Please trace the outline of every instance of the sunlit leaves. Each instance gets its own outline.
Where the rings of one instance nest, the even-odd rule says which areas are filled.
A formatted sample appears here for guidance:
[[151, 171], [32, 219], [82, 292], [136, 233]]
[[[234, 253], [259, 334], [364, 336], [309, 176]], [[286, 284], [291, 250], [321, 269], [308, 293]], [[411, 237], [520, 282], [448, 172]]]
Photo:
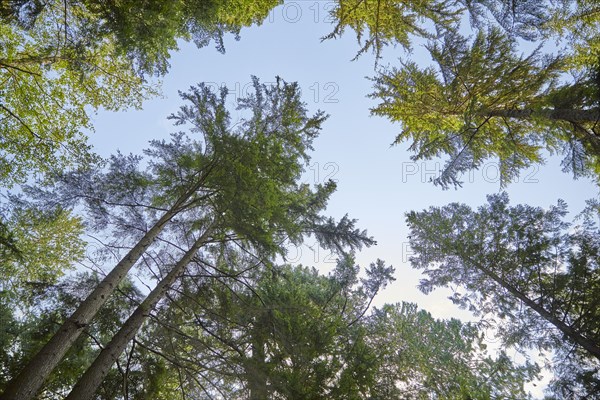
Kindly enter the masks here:
[[[463, 0], [449, 2], [427, 1], [358, 1], [339, 1], [332, 14], [337, 23], [329, 38], [336, 37], [349, 27], [356, 32], [361, 54], [371, 48], [379, 61], [383, 47], [400, 45], [405, 51], [398, 66], [380, 69], [374, 79], [375, 91], [371, 96], [380, 102], [371, 112], [399, 123], [402, 127], [395, 143], [407, 141], [414, 160], [425, 160], [447, 156], [447, 161], [440, 176], [432, 181], [444, 188], [462, 185], [461, 176], [490, 159], [499, 162], [502, 187], [514, 181], [522, 170], [532, 165], [543, 163], [546, 155], [563, 154], [563, 170], [576, 177], [587, 176], [597, 180], [600, 169], [600, 142], [598, 138], [598, 52], [600, 40], [597, 6], [593, 1]], [[429, 41], [425, 46], [434, 63], [432, 67], [415, 63], [411, 48], [423, 45], [424, 39]], [[468, 31], [474, 32], [473, 37], [463, 37]]]
[[17, 297], [36, 288], [55, 283], [64, 273], [72, 268], [75, 261], [81, 259], [85, 246], [80, 236], [84, 230], [80, 219], [72, 216], [69, 212], [59, 208], [51, 210], [41, 210], [36, 208], [15, 206], [11, 212], [5, 223], [11, 233], [14, 245], [18, 253], [11, 253], [0, 262], [1, 288], [4, 295]]
[[412, 48], [412, 40], [414, 36], [427, 38], [435, 36], [426, 28], [426, 23], [433, 23], [440, 26], [449, 25], [459, 20], [459, 11], [455, 7], [458, 2], [432, 0], [416, 1], [394, 0], [340, 0], [331, 13], [337, 22], [333, 32], [325, 38], [334, 38], [343, 34], [346, 29], [351, 28], [356, 34], [360, 49], [356, 57], [372, 49], [378, 59], [382, 50], [385, 46], [398, 44], [407, 49]]
[[487, 159], [499, 160], [502, 184], [506, 185], [517, 177], [519, 172], [530, 165], [543, 162], [544, 151], [563, 153], [565, 169], [573, 172], [575, 176], [596, 175], [599, 143], [595, 137], [596, 101], [589, 95], [595, 92], [589, 81], [557, 86], [565, 63], [559, 59], [542, 55], [539, 49], [526, 56], [519, 54], [515, 41], [497, 29], [479, 32], [472, 42], [456, 33], [447, 33], [441, 41], [432, 41], [428, 47], [437, 67], [422, 68], [413, 63], [405, 63], [400, 67], [382, 71], [374, 80], [375, 92], [370, 96], [381, 101], [372, 111], [375, 115], [384, 116], [403, 125], [395, 143], [409, 141], [414, 160], [431, 159], [446, 155], [448, 159], [441, 175], [433, 181], [445, 188], [461, 184], [461, 175], [480, 166]]
[[242, 27], [261, 22], [271, 8], [278, 4], [278, 0], [267, 0], [259, 2], [232, 1], [132, 1], [104, 2], [89, 0], [64, 2], [56, 0], [45, 2], [26, 0], [3, 5], [0, 15], [0, 120], [0, 181], [5, 187], [24, 182], [30, 174], [40, 174], [55, 168], [59, 169], [90, 164], [95, 161], [84, 134], [93, 130], [90, 115], [99, 109], [116, 110], [141, 106], [142, 100], [157, 93], [156, 87], [145, 80], [148, 75], [163, 75], [168, 71], [170, 52], [177, 50], [177, 39], [192, 40], [200, 47], [214, 40], [219, 50], [224, 51], [223, 35], [229, 31], [237, 35]]
[[100, 108], [113, 109], [140, 105], [143, 98], [152, 92], [131, 70], [130, 64], [125, 58], [113, 57], [114, 47], [110, 42], [101, 42], [96, 46], [87, 47], [76, 54], [66, 44], [60, 43], [53, 50], [53, 21], [42, 18], [33, 30], [25, 31], [17, 26], [0, 23], [1, 40], [0, 53], [0, 80], [2, 84], [0, 95], [0, 114], [2, 121], [0, 148], [0, 182], [7, 186], [24, 181], [30, 172], [36, 173], [45, 172], [54, 168], [65, 168], [72, 165], [85, 165], [93, 160], [84, 132], [92, 129], [89, 113]]

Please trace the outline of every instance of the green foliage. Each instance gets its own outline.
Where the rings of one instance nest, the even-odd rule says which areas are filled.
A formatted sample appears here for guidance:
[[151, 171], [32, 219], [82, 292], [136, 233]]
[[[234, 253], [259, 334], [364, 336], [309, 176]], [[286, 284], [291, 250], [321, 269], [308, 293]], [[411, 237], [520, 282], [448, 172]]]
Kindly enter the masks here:
[[555, 11], [550, 14], [548, 21], [544, 26], [549, 33], [549, 35], [554, 34], [568, 44], [567, 60], [574, 65], [575, 69], [585, 70], [591, 67], [597, 69], [600, 53], [600, 33], [598, 30], [598, 26], [600, 19], [597, 2], [593, 0], [577, 0], [574, 5], [569, 2], [562, 2], [562, 7], [559, 6]]
[[502, 350], [495, 358], [487, 353], [484, 337], [473, 324], [464, 324], [455, 319], [447, 320], [434, 319], [428, 312], [418, 309], [416, 304], [403, 303], [377, 308], [369, 319], [368, 338], [373, 341], [372, 345], [377, 351], [380, 362], [379, 377], [385, 384], [378, 384], [374, 398], [381, 399], [401, 397], [415, 399], [427, 399], [431, 398], [460, 399], [528, 398], [523, 386], [525, 382], [530, 381], [539, 371], [537, 367], [528, 363], [522, 366], [516, 366]]
[[166, 231], [181, 236], [180, 223], [186, 233], [201, 231], [211, 221], [215, 240], [236, 239], [268, 252], [285, 252], [281, 242], [288, 240], [300, 243], [305, 235], [315, 234], [326, 247], [338, 250], [338, 239], [327, 241], [326, 237], [337, 238], [346, 235], [342, 246], [358, 247], [375, 243], [365, 232], [355, 229], [355, 222], [346, 217], [337, 222], [320, 214], [335, 189], [334, 182], [313, 186], [299, 183], [302, 172], [309, 161], [309, 151], [326, 117], [321, 111], [310, 116], [301, 100], [297, 83], [287, 83], [280, 79], [272, 87], [260, 84], [254, 77], [254, 93], [239, 101], [238, 108], [243, 117], [234, 125], [226, 105], [227, 92], [215, 93], [202, 84], [181, 95], [187, 102], [172, 118], [178, 125], [190, 125], [191, 134], [176, 133], [171, 140], [152, 141], [145, 153], [148, 157], [147, 168], [141, 169], [141, 157], [118, 154], [110, 158], [103, 167], [54, 174], [56, 189], [30, 192], [44, 204], [49, 202], [73, 206], [80, 200], [87, 208], [87, 221], [90, 228], [131, 243], [136, 243], [145, 231], [146, 226], [169, 208], [182, 215], [175, 224], [166, 226]]
[[343, 259], [328, 276], [321, 275], [313, 268], [287, 266], [249, 269], [247, 263], [257, 262], [239, 251], [226, 250], [214, 263], [205, 258], [190, 269], [166, 307], [157, 314], [154, 327], [144, 337], [144, 346], [154, 348], [157, 355], [168, 361], [172, 384], [178, 383], [176, 398], [191, 396], [198, 398], [348, 399], [434, 398], [527, 398], [522, 385], [538, 372], [533, 365], [515, 366], [503, 352], [497, 358], [487, 355], [482, 336], [475, 327], [455, 320], [445, 321], [436, 320], [412, 304], [387, 305], [369, 314], [365, 313], [372, 298], [390, 279], [392, 270], [381, 263], [372, 264], [367, 279], [359, 279], [359, 269], [350, 258]]
[[347, 28], [354, 30], [359, 44], [361, 46], [356, 58], [371, 49], [379, 59], [383, 47], [392, 44], [398, 44], [408, 51], [412, 46], [412, 36], [431, 37], [435, 36], [426, 29], [425, 22], [432, 22], [440, 25], [450, 25], [458, 21], [460, 11], [456, 9], [457, 1], [443, 1], [435, 0], [417, 1], [395, 0], [370, 1], [356, 0], [339, 0], [331, 12], [332, 16], [337, 23], [333, 31], [325, 39], [335, 38], [342, 35]]
[[222, 0], [200, 1], [180, 0], [167, 2], [156, 0], [146, 0], [142, 3], [134, 1], [121, 1], [117, 3], [107, 3], [95, 0], [82, 0], [81, 2], [93, 14], [94, 33], [115, 38], [119, 51], [134, 59], [139, 71], [160, 74], [166, 73], [168, 69], [169, 52], [177, 49], [177, 39], [192, 40], [200, 47], [206, 45], [213, 39], [219, 51], [224, 51], [223, 38], [224, 34], [229, 32], [238, 35], [242, 27], [261, 23], [271, 9], [278, 4], [280, 0], [263, 0], [256, 2], [249, 2], [245, 0]]
[[[384, 46], [398, 44], [405, 49], [408, 60], [400, 61], [400, 67], [381, 69], [374, 79], [375, 91], [370, 95], [380, 102], [371, 112], [399, 123], [402, 128], [394, 143], [408, 141], [415, 161], [447, 156], [447, 162], [440, 176], [432, 181], [444, 188], [461, 185], [461, 175], [490, 159], [499, 161], [502, 187], [514, 180], [521, 170], [533, 164], [543, 163], [545, 154], [562, 153], [564, 170], [573, 173], [574, 177], [587, 176], [597, 180], [600, 175], [600, 144], [597, 123], [600, 118], [598, 81], [600, 38], [597, 4], [592, 1], [565, 2], [561, 1], [542, 1], [463, 0], [451, 2], [425, 1], [409, 2], [391, 0], [387, 1], [341, 1], [331, 13], [338, 23], [328, 38], [337, 37], [349, 26], [356, 32], [360, 48], [358, 55], [372, 48], [378, 60]], [[410, 60], [410, 48], [429, 39], [425, 46], [434, 62], [433, 66], [419, 66]], [[527, 56], [522, 55], [524, 41], [535, 42], [536, 49]], [[463, 37], [470, 16], [470, 28], [477, 33], [471, 38]]]
[[543, 36], [550, 34], [550, 30], [549, 21], [557, 15], [569, 11], [570, 2], [561, 0], [556, 1], [522, 0], [462, 0], [459, 2], [466, 7], [469, 13], [472, 25], [477, 27], [498, 25], [505, 31], [513, 36], [522, 38], [531, 41], [538, 39]]
[[[111, 110], [140, 105], [142, 99], [154, 91], [144, 85], [141, 79], [132, 72], [130, 62], [123, 57], [114, 57], [114, 45], [110, 42], [99, 42], [95, 45], [75, 49], [56, 37], [55, 26], [58, 16], [50, 8], [40, 16], [35, 28], [27, 30], [13, 24], [0, 23], [0, 80], [2, 84], [0, 95], [0, 115], [3, 121], [0, 133], [3, 139], [0, 145], [0, 181], [5, 187], [24, 181], [29, 172], [45, 172], [55, 167], [62, 168], [75, 164], [85, 165], [93, 160], [83, 131], [92, 129], [88, 113], [101, 107]], [[75, 31], [81, 21], [69, 21]]]
[[85, 244], [81, 238], [83, 227], [81, 220], [62, 208], [40, 209], [17, 199], [9, 199], [3, 206], [2, 212], [5, 220], [1, 227], [8, 233], [9, 243], [0, 243], [0, 335], [0, 391], [13, 374], [21, 368], [23, 360], [30, 356], [44, 340], [46, 333], [54, 331], [51, 312], [44, 313], [40, 297], [53, 288], [64, 274], [73, 268], [74, 264], [83, 257]]
[[13, 251], [8, 252], [3, 249], [4, 255], [0, 262], [0, 296], [14, 300], [25, 301], [27, 294], [56, 283], [58, 279], [67, 271], [71, 269], [74, 263], [82, 258], [85, 246], [80, 236], [83, 232], [83, 226], [81, 220], [62, 208], [48, 209], [40, 209], [18, 201], [11, 203], [9, 214], [5, 223], [5, 228], [10, 232]]
[[[215, 94], [202, 84], [182, 95], [188, 102], [174, 118], [179, 125], [192, 124], [191, 134], [175, 133], [170, 141], [154, 141], [146, 152], [149, 162], [142, 163], [142, 157], [117, 154], [98, 167], [55, 173], [52, 177], [53, 187], [26, 188], [26, 192], [42, 205], [63, 204], [66, 208], [82, 204], [87, 228], [100, 233], [105, 238], [113, 257], [122, 249], [127, 251], [145, 241], [151, 246], [142, 257], [143, 265], [160, 271], [152, 277], [161, 280], [173, 267], [193, 238], [202, 233], [201, 249], [212, 255], [209, 244], [218, 243], [221, 247], [230, 242], [250, 255], [269, 261], [276, 255], [285, 255], [284, 242], [288, 240], [298, 243], [313, 233], [324, 247], [341, 253], [375, 243], [365, 232], [355, 228], [355, 222], [346, 216], [338, 222], [321, 214], [335, 186], [332, 182], [314, 187], [299, 182], [304, 168], [309, 162], [309, 152], [326, 116], [319, 112], [311, 117], [300, 99], [298, 84], [288, 84], [279, 78], [274, 86], [262, 85], [254, 78], [254, 93], [239, 101], [238, 108], [244, 116], [233, 125], [226, 105], [227, 91]], [[164, 371], [161, 363], [155, 363], [156, 376], [131, 373], [133, 390], [150, 395], [148, 390], [164, 385], [170, 389], [171, 375]], [[391, 274], [381, 262], [367, 271], [369, 282], [363, 296], [372, 296], [384, 282], [370, 277]], [[148, 237], [148, 230], [159, 232], [160, 238], [154, 244]], [[139, 363], [152, 363], [152, 359], [143, 360], [140, 354], [132, 371], [137, 371]], [[130, 269], [137, 260], [129, 256], [125, 259]], [[108, 294], [91, 298], [99, 304]], [[131, 332], [137, 332], [144, 317]], [[161, 299], [162, 293], [157, 291], [156, 302]], [[164, 225], [155, 225], [160, 217]], [[129, 270], [120, 269], [123, 277]], [[106, 393], [116, 390], [104, 387]], [[116, 287], [118, 280], [109, 282]], [[113, 374], [108, 363], [106, 370]], [[152, 394], [156, 398], [161, 389]]]
[[145, 75], [163, 75], [167, 72], [169, 53], [177, 49], [177, 39], [192, 40], [200, 47], [214, 39], [223, 52], [223, 34], [229, 31], [237, 35], [242, 27], [261, 22], [278, 0], [250, 2], [240, 0], [222, 1], [159, 1], [155, 0], [110, 2], [87, 0], [65, 2], [58, 0], [44, 2], [26, 0], [3, 3], [0, 15], [0, 117], [2, 121], [0, 151], [0, 183], [5, 186], [22, 183], [30, 173], [44, 173], [49, 170], [89, 164], [95, 160], [86, 141], [84, 132], [93, 130], [89, 114], [99, 109], [117, 110], [141, 106], [142, 100], [157, 93], [156, 87], [146, 83]]
[[283, 242], [289, 240], [298, 245], [308, 235], [313, 235], [327, 248], [340, 252], [345, 248], [358, 248], [376, 243], [366, 233], [354, 227], [356, 222], [346, 216], [338, 221], [321, 214], [335, 188], [334, 182], [313, 186], [298, 182], [309, 161], [309, 153], [326, 117], [321, 111], [310, 116], [301, 100], [297, 83], [287, 83], [279, 78], [274, 86], [261, 85], [254, 77], [254, 93], [238, 102], [241, 120], [233, 124], [226, 104], [227, 92], [215, 93], [202, 84], [181, 95], [187, 102], [172, 118], [177, 124], [190, 126], [191, 134], [176, 133], [170, 140], [153, 141], [145, 153], [148, 158], [147, 168], [142, 169], [142, 156], [116, 154], [106, 161], [105, 167], [56, 174], [52, 177], [57, 187], [51, 190], [29, 190], [43, 205], [49, 202], [74, 206], [79, 201], [87, 207], [86, 221], [91, 229], [108, 234], [108, 241], [117, 240], [135, 244], [146, 230], [147, 225], [168, 209], [173, 209], [182, 216], [165, 228], [167, 233], [181, 236], [182, 229], [186, 233], [201, 231], [211, 222], [215, 240], [240, 240], [260, 251], [284, 254]]
[[16, 245], [14, 236], [5, 223], [0, 219], [0, 258], [5, 259], [12, 256], [15, 257], [20, 257], [21, 255]]
[[521, 170], [533, 164], [543, 162], [543, 150], [564, 153], [564, 170], [570, 170], [577, 176], [597, 176], [599, 144], [595, 138], [598, 99], [596, 83], [589, 79], [559, 86], [558, 79], [565, 66], [564, 60], [543, 56], [538, 49], [525, 58], [517, 53], [516, 42], [496, 29], [485, 32], [480, 31], [472, 44], [457, 34], [446, 34], [443, 43], [431, 43], [428, 48], [438, 68], [419, 68], [414, 62], [382, 72], [375, 80], [375, 91], [371, 96], [382, 101], [371, 111], [376, 115], [385, 116], [402, 124], [403, 129], [396, 139], [396, 144], [407, 140], [412, 143], [410, 149], [415, 152], [413, 160], [430, 159], [446, 154], [449, 158], [441, 174], [434, 182], [444, 187], [461, 184], [459, 175], [478, 166], [490, 158], [499, 160], [503, 186], [516, 178]]
[[[34, 355], [56, 330], [63, 321], [100, 280], [94, 274], [77, 274], [52, 285], [45, 285], [44, 290], [30, 295], [36, 303], [28, 307], [22, 315], [13, 314], [11, 322], [3, 332], [7, 341], [0, 358], [0, 367], [2, 371], [0, 378], [0, 392], [8, 379], [20, 370], [30, 357]], [[120, 294], [112, 299], [100, 312], [96, 322], [87, 327], [86, 334], [78, 340], [50, 379], [39, 398], [64, 398], [72, 386], [91, 362], [98, 351], [98, 345], [106, 341], [114, 333], [115, 327], [125, 320], [140, 297], [140, 293], [131, 282], [126, 282], [119, 287]], [[111, 395], [103, 398], [115, 398], [114, 393], [120, 393], [120, 381], [122, 377], [117, 371], [116, 386]]]
[[[565, 33], [572, 33], [585, 24], [579, 23], [578, 15], [582, 15], [592, 21], [595, 17], [593, 2], [580, 1], [575, 12], [569, 2], [526, 0], [513, 1], [497, 0], [454, 0], [450, 1], [428, 0], [415, 1], [395, 0], [372, 1], [352, 0], [340, 0], [330, 14], [337, 23], [333, 31], [324, 38], [328, 39], [338, 37], [348, 28], [354, 29], [360, 49], [356, 57], [371, 49], [379, 59], [382, 51], [388, 45], [399, 45], [405, 50], [412, 50], [414, 43], [424, 39], [436, 39], [450, 32], [456, 33], [464, 22], [469, 19], [471, 28], [478, 30], [486, 30], [493, 27], [498, 27], [513, 37], [530, 41], [558, 34], [561, 30]], [[586, 30], [590, 32], [595, 30], [587, 26]]]
[[[251, 267], [257, 260], [241, 252], [231, 249], [219, 254], [213, 263], [207, 259], [192, 268], [171, 300], [171, 304], [157, 315], [157, 325], [149, 335], [153, 347], [169, 361], [183, 379], [181, 392], [196, 393], [198, 398], [209, 398], [212, 394], [229, 398], [356, 398], [376, 375], [365, 370], [366, 347], [361, 350], [363, 339], [358, 323], [372, 298], [391, 278], [392, 268], [386, 267], [369, 279], [373, 290], [364, 289], [364, 285], [358, 285], [357, 268], [350, 257], [339, 263], [334, 274], [327, 276], [319, 275], [315, 269], [288, 266], [263, 268], [259, 266]], [[350, 279], [339, 280], [343, 276]]]
[[[597, 211], [589, 209], [582, 215], [586, 217], [582, 225], [573, 226], [565, 222], [566, 206], [563, 201], [546, 210], [525, 205], [509, 206], [507, 194], [488, 196], [489, 203], [475, 211], [464, 205], [455, 203], [444, 207], [409, 213], [407, 219], [410, 229], [410, 242], [415, 254], [410, 261], [415, 268], [423, 269], [426, 276], [419, 287], [427, 293], [438, 287], [450, 287], [454, 291], [451, 300], [481, 316], [494, 327], [505, 345], [557, 352], [555, 368], [564, 394], [571, 390], [582, 395], [578, 386], [586, 374], [597, 375], [600, 355], [600, 330], [597, 304], [600, 294], [598, 226], [593, 222], [597, 217]], [[589, 388], [590, 394], [599, 391], [598, 385]]]

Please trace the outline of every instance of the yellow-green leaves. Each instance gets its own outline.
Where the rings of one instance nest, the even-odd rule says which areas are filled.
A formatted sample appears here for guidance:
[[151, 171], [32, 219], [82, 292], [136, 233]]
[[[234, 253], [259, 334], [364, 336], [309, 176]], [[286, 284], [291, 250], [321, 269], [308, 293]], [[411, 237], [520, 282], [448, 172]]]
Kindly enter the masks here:
[[158, 93], [156, 87], [147, 83], [144, 77], [166, 74], [170, 52], [177, 49], [177, 39], [192, 40], [200, 47], [214, 39], [219, 50], [223, 51], [223, 35], [227, 32], [238, 33], [241, 27], [261, 22], [279, 0], [252, 2], [243, 0], [213, 1], [188, 0], [166, 1], [159, 0], [106, 2], [94, 0], [61, 1], [57, 0], [42, 2], [26, 0], [5, 5], [0, 12], [0, 139], [0, 184], [8, 187], [23, 182], [32, 174], [44, 173], [50, 170], [85, 165], [94, 160], [83, 132], [93, 131], [90, 114], [101, 108], [115, 110], [141, 106], [143, 99]]
[[107, 41], [83, 48], [71, 48], [69, 43], [53, 43], [57, 34], [53, 25], [54, 15], [42, 13], [33, 29], [25, 31], [18, 26], [0, 22], [0, 81], [2, 85], [0, 93], [0, 138], [0, 182], [5, 186], [11, 186], [24, 181], [30, 173], [42, 173], [55, 168], [65, 168], [71, 165], [84, 165], [93, 159], [83, 131], [92, 129], [89, 113], [101, 108], [114, 110], [131, 106], [140, 106], [143, 98], [154, 90], [144, 85], [141, 79], [132, 72], [130, 62], [124, 58], [114, 56], [114, 45]]
[[[600, 146], [594, 138], [595, 120], [598, 115], [595, 100], [588, 93], [594, 92], [588, 80], [557, 87], [564, 67], [564, 59], [543, 55], [539, 49], [526, 56], [518, 52], [515, 40], [494, 27], [488, 31], [479, 31], [472, 42], [455, 32], [450, 32], [438, 41], [431, 41], [428, 48], [436, 66], [423, 68], [414, 63], [406, 62], [399, 67], [382, 71], [374, 80], [375, 92], [370, 96], [381, 101], [371, 112], [376, 115], [384, 116], [402, 125], [402, 130], [395, 142], [410, 141], [415, 160], [435, 158], [447, 154], [448, 160], [441, 174], [434, 182], [445, 187], [461, 184], [460, 175], [490, 159], [499, 161], [502, 184], [505, 185], [518, 176], [519, 172], [532, 164], [543, 162], [542, 151], [564, 152], [566, 168], [570, 168], [576, 175], [593, 174], [593, 166], [597, 164], [597, 151]], [[572, 162], [573, 148], [581, 149]], [[584, 93], [588, 97], [573, 101], [574, 97], [580, 98]]]
[[19, 291], [29, 285], [49, 285], [54, 283], [67, 271], [73, 268], [75, 262], [83, 257], [85, 245], [80, 236], [83, 232], [83, 225], [80, 219], [61, 209], [51, 210], [42, 210], [35, 208], [15, 208], [5, 223], [13, 237], [18, 253], [14, 253], [0, 262], [1, 289], [7, 294], [17, 295]]
[[[382, 101], [371, 112], [403, 125], [395, 142], [408, 141], [416, 160], [448, 155], [446, 166], [434, 182], [445, 188], [461, 184], [461, 174], [480, 166], [489, 159], [499, 162], [502, 186], [512, 182], [523, 168], [543, 161], [543, 154], [563, 153], [563, 168], [577, 176], [597, 177], [600, 170], [600, 143], [597, 123], [600, 118], [597, 77], [600, 63], [600, 29], [597, 2], [588, 0], [574, 2], [525, 0], [513, 2], [499, 0], [415, 1], [391, 0], [341, 0], [332, 12], [337, 24], [328, 38], [339, 37], [348, 27], [355, 30], [360, 48], [358, 55], [372, 48], [378, 60], [383, 47], [400, 45], [407, 52], [399, 67], [380, 70], [375, 79], [375, 93], [371, 96]], [[435, 64], [431, 67], [411, 61], [410, 49], [422, 42], [424, 38], [430, 40], [426, 46]], [[576, 99], [559, 107], [551, 103], [558, 97]], [[471, 37], [462, 37], [468, 31], [476, 33]], [[559, 84], [561, 93], [555, 93]]]
[[426, 29], [426, 23], [432, 23], [442, 25], [449, 25], [457, 21], [459, 11], [455, 8], [457, 1], [421, 0], [417, 1], [397, 0], [339, 0], [337, 5], [332, 11], [332, 15], [338, 22], [333, 31], [327, 38], [339, 37], [348, 27], [355, 31], [360, 47], [357, 57], [368, 50], [372, 50], [378, 58], [383, 47], [392, 44], [399, 44], [404, 48], [409, 50], [412, 46], [412, 40], [414, 36], [423, 37], [432, 37], [432, 33]]
[[270, 10], [282, 2], [281, 0], [258, 0], [253, 1], [243, 0], [227, 0], [222, 2], [222, 6], [216, 10], [216, 20], [221, 24], [227, 27], [237, 29], [254, 24], [261, 24], [263, 20], [267, 17]]

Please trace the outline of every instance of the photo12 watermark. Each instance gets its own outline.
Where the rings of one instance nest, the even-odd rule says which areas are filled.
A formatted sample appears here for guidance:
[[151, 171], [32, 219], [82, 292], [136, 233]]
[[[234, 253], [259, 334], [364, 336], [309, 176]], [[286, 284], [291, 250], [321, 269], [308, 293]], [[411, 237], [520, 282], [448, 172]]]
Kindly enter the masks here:
[[402, 263], [409, 263], [412, 256], [416, 254], [412, 249], [409, 242], [402, 242], [401, 247], [401, 257]]
[[[327, 104], [335, 104], [340, 102], [339, 94], [340, 90], [339, 86], [336, 82], [330, 81], [321, 82], [315, 81], [304, 89], [300, 88], [301, 97], [309, 102]], [[202, 82], [210, 91], [216, 94], [220, 92], [222, 88], [226, 88], [229, 94], [234, 96], [235, 101], [238, 101], [242, 98], [246, 98], [254, 93], [254, 83], [250, 81], [246, 82], [233, 82], [229, 83], [225, 82], [220, 83], [212, 81]], [[278, 83], [271, 81], [261, 83], [268, 87], [273, 87]]]
[[339, 181], [335, 178], [339, 171], [339, 164], [335, 162], [330, 161], [322, 163], [316, 162], [309, 165], [305, 173], [307, 177], [304, 183], [323, 184], [329, 181], [337, 182]]
[[[442, 163], [436, 162], [420, 161], [422, 162], [402, 162], [401, 167], [401, 179], [402, 183], [416, 182], [427, 183], [433, 181], [441, 176], [443, 169]], [[479, 168], [470, 170], [466, 173], [459, 175], [459, 179], [466, 183], [484, 182], [487, 183], [500, 183], [502, 178], [500, 164], [501, 163], [490, 161], [485, 163]], [[539, 165], [533, 165], [518, 176], [511, 180], [512, 183], [521, 183], [530, 184], [539, 183], [539, 178], [536, 176], [539, 172]]]
[[336, 22], [336, 18], [332, 15], [339, 3], [329, 0], [324, 1], [308, 0], [303, 1], [287, 1], [270, 11], [266, 21], [269, 23], [277, 23], [281, 22], [294, 24], [302, 22], [309, 22], [317, 24], [321, 23], [330, 25]]
[[283, 258], [284, 262], [291, 264], [302, 264], [311, 266], [325, 264], [337, 264], [339, 256], [330, 250], [324, 249], [315, 241], [313, 243], [309, 242], [298, 245], [289, 242], [285, 244], [286, 254]]

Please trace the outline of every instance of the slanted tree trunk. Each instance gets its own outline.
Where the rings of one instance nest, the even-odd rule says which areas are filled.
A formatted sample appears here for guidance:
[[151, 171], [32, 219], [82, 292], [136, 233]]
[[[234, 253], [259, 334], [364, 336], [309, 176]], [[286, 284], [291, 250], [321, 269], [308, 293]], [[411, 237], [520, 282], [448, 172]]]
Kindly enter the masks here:
[[579, 331], [568, 325], [555, 315], [548, 311], [514, 286], [489, 269], [485, 267], [467, 255], [463, 254], [456, 254], [461, 258], [467, 261], [509, 292], [524, 303], [543, 318], [562, 332], [565, 336], [569, 338], [599, 360], [600, 360], [600, 345], [582, 335]]
[[165, 277], [156, 286], [145, 299], [136, 309], [102, 351], [73, 388], [65, 400], [83, 400], [92, 399], [98, 388], [109, 372], [112, 366], [125, 349], [128, 343], [133, 339], [147, 317], [159, 300], [163, 298], [167, 291], [179, 276], [184, 272], [185, 268], [190, 262], [198, 250], [205, 242], [210, 233], [210, 229], [198, 238], [192, 246]]
[[96, 314], [119, 284], [172, 218], [187, 207], [186, 203], [200, 187], [207, 174], [201, 174], [197, 183], [182, 195], [174, 204], [154, 225], [100, 283], [90, 295], [84, 300], [73, 314], [67, 319], [53, 336], [27, 364], [15, 378], [9, 382], [0, 400], [32, 400], [39, 391], [51, 373]]
[[540, 110], [528, 109], [509, 109], [484, 111], [480, 113], [485, 116], [521, 119], [541, 118], [558, 121], [577, 122], [577, 123], [596, 122], [600, 121], [600, 109], [589, 109], [585, 110], [575, 109], [555, 109], [549, 108]]

